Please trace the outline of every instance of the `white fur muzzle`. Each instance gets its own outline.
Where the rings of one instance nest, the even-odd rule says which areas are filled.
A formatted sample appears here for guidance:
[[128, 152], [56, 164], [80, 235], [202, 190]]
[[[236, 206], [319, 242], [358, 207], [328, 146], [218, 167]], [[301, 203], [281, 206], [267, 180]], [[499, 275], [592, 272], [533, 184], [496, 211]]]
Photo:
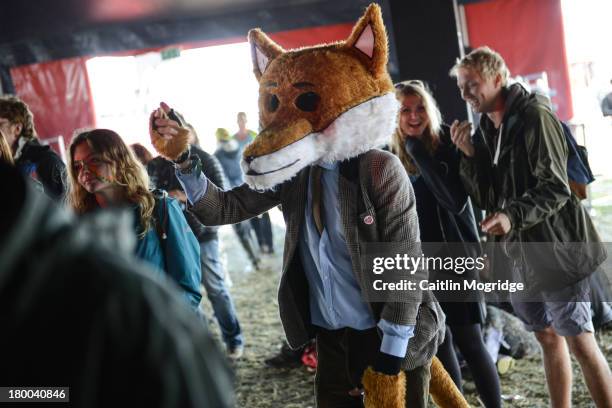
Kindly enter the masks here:
[[250, 187], [257, 190], [268, 190], [295, 176], [300, 170], [314, 163], [331, 163], [349, 159], [374, 148], [379, 147], [389, 142], [396, 127], [399, 104], [393, 92], [371, 99], [352, 108], [342, 114], [323, 131], [311, 133], [299, 140], [275, 152], [256, 158], [249, 163], [242, 159], [241, 165], [245, 175], [245, 180]]

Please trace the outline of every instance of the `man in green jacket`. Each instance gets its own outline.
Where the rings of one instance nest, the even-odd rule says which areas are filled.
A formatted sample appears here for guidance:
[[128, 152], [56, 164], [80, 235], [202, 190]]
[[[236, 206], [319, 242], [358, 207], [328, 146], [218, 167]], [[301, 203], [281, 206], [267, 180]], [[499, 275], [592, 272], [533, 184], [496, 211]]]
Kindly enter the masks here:
[[[482, 114], [479, 131], [471, 138], [471, 123], [455, 121], [451, 128], [452, 140], [462, 152], [461, 175], [467, 191], [479, 207], [488, 212], [480, 227], [496, 242], [504, 242], [514, 260], [513, 278], [524, 282], [531, 292], [539, 294], [538, 301], [522, 302], [513, 296], [511, 300], [516, 313], [535, 334], [542, 347], [547, 383], [553, 407], [569, 407], [571, 403], [571, 365], [566, 343], [580, 365], [591, 396], [598, 407], [612, 407], [612, 374], [594, 338], [588, 299], [588, 277], [603, 261], [606, 255], [591, 219], [569, 188], [566, 168], [568, 152], [560, 122], [545, 104], [518, 84], [508, 85], [509, 72], [501, 56], [486, 46], [475, 50], [456, 63], [450, 74], [456, 78], [462, 97], [475, 112]], [[579, 244], [581, 252], [577, 253], [558, 248], [563, 243]]]

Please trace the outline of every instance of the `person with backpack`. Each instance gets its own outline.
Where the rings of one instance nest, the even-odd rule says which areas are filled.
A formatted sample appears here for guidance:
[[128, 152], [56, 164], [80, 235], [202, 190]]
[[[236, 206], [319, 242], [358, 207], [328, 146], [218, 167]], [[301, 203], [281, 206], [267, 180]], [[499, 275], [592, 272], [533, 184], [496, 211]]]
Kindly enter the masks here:
[[[241, 328], [232, 297], [226, 284], [224, 267], [220, 259], [218, 227], [205, 227], [188, 208], [183, 188], [176, 177], [174, 164], [159, 155], [148, 162], [147, 169], [152, 185], [159, 189], [167, 190], [170, 195], [178, 200], [188, 224], [199, 242], [201, 259], [202, 282], [218, 323], [227, 352], [228, 357], [233, 360], [239, 359], [242, 355], [244, 350], [244, 340]], [[214, 183], [222, 188], [227, 184], [222, 168], [215, 156], [208, 153], [199, 148], [195, 143], [190, 143], [190, 151], [199, 157], [202, 167], [202, 172]], [[176, 112], [177, 116], [184, 122], [183, 116]], [[196, 134], [190, 126], [190, 136]]]
[[[572, 374], [569, 349], [580, 364], [588, 389], [597, 407], [612, 406], [612, 373], [594, 337], [588, 298], [589, 277], [606, 258], [605, 250], [591, 219], [576, 195], [571, 193], [567, 173], [568, 147], [560, 123], [548, 106], [518, 84], [508, 84], [509, 71], [501, 55], [487, 47], [480, 47], [456, 62], [450, 73], [455, 78], [462, 97], [474, 111], [481, 113], [480, 131], [471, 137], [471, 123], [455, 121], [451, 127], [451, 140], [462, 152], [460, 174], [468, 194], [487, 214], [480, 227], [493, 241], [504, 247], [513, 261], [513, 279], [524, 283], [527, 291], [510, 295], [515, 312], [534, 334], [542, 347], [545, 372], [552, 407], [567, 407], [571, 405]], [[571, 250], [564, 243], [580, 244], [579, 251]]]
[[168, 197], [166, 192], [160, 190], [150, 191], [148, 177], [145, 170], [128, 147], [116, 132], [106, 129], [96, 129], [82, 132], [75, 136], [69, 147], [68, 167], [69, 179], [68, 202], [77, 214], [85, 214], [101, 209], [117, 207], [131, 207], [135, 216], [133, 227], [137, 239], [135, 251], [136, 256], [149, 264], [152, 270], [168, 275], [179, 287], [186, 303], [197, 312], [201, 298], [201, 294], [199, 289], [201, 278], [199, 245], [189, 226], [176, 200]]

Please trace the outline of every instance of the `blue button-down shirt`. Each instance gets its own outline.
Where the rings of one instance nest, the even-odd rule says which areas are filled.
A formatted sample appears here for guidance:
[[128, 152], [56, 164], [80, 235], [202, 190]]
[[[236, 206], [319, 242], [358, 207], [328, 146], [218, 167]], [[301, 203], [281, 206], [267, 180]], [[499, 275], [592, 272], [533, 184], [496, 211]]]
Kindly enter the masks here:
[[[322, 165], [322, 194], [324, 225], [323, 233], [319, 236], [312, 213], [312, 190], [309, 184], [305, 214], [305, 228], [302, 228], [298, 247], [303, 263], [304, 270], [309, 283], [311, 320], [312, 324], [331, 330], [347, 327], [359, 330], [364, 330], [374, 327], [376, 323], [368, 306], [362, 299], [360, 287], [353, 273], [350, 256], [341, 224], [341, 216], [338, 195], [339, 167], [336, 163], [329, 165]], [[414, 326], [397, 325], [382, 319], [377, 323], [383, 334], [381, 348], [382, 352], [399, 357], [405, 357], [408, 343], [414, 332]], [[177, 170], [177, 176], [183, 187], [188, 199], [192, 204], [198, 201], [206, 192], [208, 180], [201, 174], [183, 174]]]

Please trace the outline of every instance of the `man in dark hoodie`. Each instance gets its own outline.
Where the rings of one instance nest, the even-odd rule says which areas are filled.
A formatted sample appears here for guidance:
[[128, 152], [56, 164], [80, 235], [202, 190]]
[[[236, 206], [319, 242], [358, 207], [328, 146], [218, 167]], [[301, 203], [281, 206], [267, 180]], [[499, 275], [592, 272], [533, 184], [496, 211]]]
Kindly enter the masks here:
[[23, 174], [41, 182], [46, 194], [55, 199], [62, 198], [66, 190], [66, 178], [65, 165], [59, 156], [48, 146], [42, 145], [38, 139], [33, 122], [33, 115], [26, 103], [14, 96], [2, 96], [0, 100], [0, 126], [12, 150], [16, 166]]
[[[568, 149], [560, 123], [545, 103], [518, 84], [508, 85], [509, 72], [501, 56], [486, 46], [474, 50], [455, 64], [450, 73], [456, 78], [462, 97], [475, 112], [482, 114], [479, 131], [471, 138], [471, 124], [454, 122], [451, 128], [451, 139], [463, 153], [460, 172], [467, 191], [479, 207], [488, 212], [480, 227], [496, 242], [501, 242], [513, 259], [513, 278], [524, 282], [532, 296], [538, 294], [538, 299], [530, 297], [530, 302], [520, 302], [518, 296], [511, 299], [515, 312], [535, 334], [542, 348], [546, 376], [552, 407], [567, 407], [571, 405], [572, 372], [567, 345], [580, 364], [589, 391], [597, 407], [612, 406], [612, 374], [594, 338], [588, 299], [588, 277], [604, 260], [606, 255], [590, 218], [576, 196], [570, 193], [567, 175]], [[581, 244], [581, 252], [570, 252], [559, 248], [565, 242]]]

